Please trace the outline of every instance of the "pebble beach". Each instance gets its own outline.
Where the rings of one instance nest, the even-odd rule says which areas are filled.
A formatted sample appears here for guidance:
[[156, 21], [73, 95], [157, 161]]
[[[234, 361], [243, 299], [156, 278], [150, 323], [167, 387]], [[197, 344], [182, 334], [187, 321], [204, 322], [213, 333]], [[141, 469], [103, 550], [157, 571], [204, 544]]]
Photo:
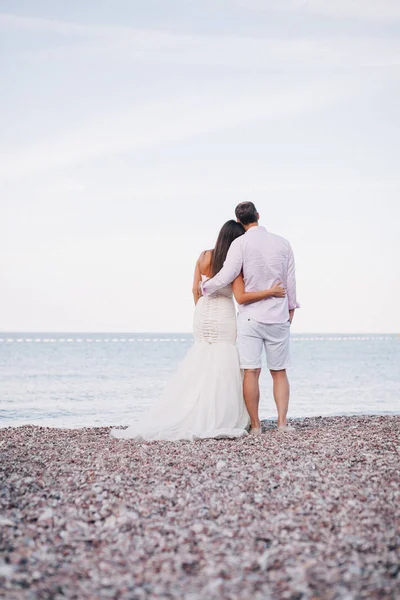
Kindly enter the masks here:
[[0, 429], [0, 598], [15, 599], [171, 599], [316, 600], [400, 598], [400, 416], [312, 417], [290, 422], [298, 429], [292, 434], [278, 433], [273, 422], [263, 422], [263, 434], [234, 440], [209, 440], [194, 442], [146, 442], [111, 439], [110, 428], [62, 429], [28, 426]]

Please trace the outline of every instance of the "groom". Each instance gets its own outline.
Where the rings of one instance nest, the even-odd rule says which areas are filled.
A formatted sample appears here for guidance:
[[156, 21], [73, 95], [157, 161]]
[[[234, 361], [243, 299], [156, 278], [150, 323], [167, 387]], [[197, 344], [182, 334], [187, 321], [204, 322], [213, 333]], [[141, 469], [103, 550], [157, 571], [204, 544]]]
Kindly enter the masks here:
[[295, 267], [293, 253], [289, 242], [283, 238], [269, 232], [258, 224], [259, 215], [253, 202], [242, 202], [235, 208], [236, 219], [245, 227], [246, 233], [232, 242], [223, 267], [217, 275], [203, 284], [203, 294], [208, 295], [229, 284], [243, 271], [245, 291], [259, 291], [271, 287], [280, 281], [287, 291], [286, 298], [270, 298], [250, 304], [239, 306], [238, 325], [238, 344], [241, 367], [244, 371], [243, 394], [251, 422], [251, 433], [261, 433], [261, 425], [258, 412], [260, 395], [259, 380], [262, 363], [262, 352], [265, 347], [268, 367], [272, 376], [274, 397], [278, 413], [278, 430], [289, 431], [295, 429], [288, 425], [286, 420], [288, 408], [290, 389], [286, 371], [290, 358], [289, 340], [290, 336], [290, 328], [295, 309], [299, 307], [296, 297]]

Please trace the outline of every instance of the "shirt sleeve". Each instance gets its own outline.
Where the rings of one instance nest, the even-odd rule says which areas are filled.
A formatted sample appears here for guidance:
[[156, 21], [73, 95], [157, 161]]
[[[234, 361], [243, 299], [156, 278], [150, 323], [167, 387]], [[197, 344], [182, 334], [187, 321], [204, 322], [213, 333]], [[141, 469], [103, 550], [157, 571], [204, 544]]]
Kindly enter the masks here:
[[209, 295], [226, 286], [233, 282], [242, 270], [243, 262], [241, 245], [237, 243], [232, 243], [223, 266], [221, 270], [213, 278], [203, 282], [202, 287], [203, 295]]
[[289, 311], [300, 307], [300, 304], [297, 302], [296, 293], [295, 263], [293, 251], [289, 245], [288, 267], [287, 282], [287, 294]]

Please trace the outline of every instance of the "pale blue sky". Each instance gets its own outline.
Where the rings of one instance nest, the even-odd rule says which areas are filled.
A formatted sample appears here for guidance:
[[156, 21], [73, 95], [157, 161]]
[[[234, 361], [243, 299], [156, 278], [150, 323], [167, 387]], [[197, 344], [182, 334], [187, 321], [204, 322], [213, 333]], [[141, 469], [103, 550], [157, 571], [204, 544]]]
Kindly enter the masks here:
[[255, 201], [265, 227], [290, 239], [297, 261], [299, 299], [302, 304], [293, 329], [305, 332], [400, 332], [400, 210], [399, 205], [400, 3], [393, 0], [339, 0], [334, 3], [321, 0], [248, 0], [112, 1], [0, 0], [0, 63], [2, 87], [0, 98], [0, 330], [141, 331], [190, 331], [192, 315], [191, 285], [194, 262], [202, 249], [211, 247], [222, 223], [233, 216], [234, 206], [243, 199]]

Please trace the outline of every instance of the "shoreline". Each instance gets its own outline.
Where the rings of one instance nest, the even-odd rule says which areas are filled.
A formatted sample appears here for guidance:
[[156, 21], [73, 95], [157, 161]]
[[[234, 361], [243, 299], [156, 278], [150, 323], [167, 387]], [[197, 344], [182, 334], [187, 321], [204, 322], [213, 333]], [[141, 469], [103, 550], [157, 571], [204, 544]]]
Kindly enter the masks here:
[[[391, 411], [356, 413], [332, 413], [325, 415], [308, 416], [298, 417], [288, 417], [288, 423], [294, 425], [311, 422], [320, 420], [339, 419], [353, 419], [375, 417], [393, 417], [400, 416], [400, 410], [396, 411]], [[128, 424], [114, 424], [71, 426], [44, 425], [36, 423], [24, 423], [15, 425], [0, 425], [0, 432], [9, 429], [19, 429], [29, 427], [45, 429], [77, 431], [84, 429], [89, 430], [121, 428], [125, 428], [129, 426]], [[276, 417], [269, 417], [261, 419], [263, 430], [272, 430], [274, 423], [276, 428]]]
[[336, 600], [342, 598], [395, 599], [400, 593], [400, 414], [290, 418], [298, 430], [293, 434], [278, 434], [274, 420], [263, 420], [263, 435], [230, 440], [204, 440], [193, 442], [152, 442], [113, 439], [109, 435], [110, 427], [59, 428], [30, 425], [0, 428], [0, 530], [0, 584], [9, 599], [113, 598], [130, 599], [166, 598], [263, 600], [267, 598]]

